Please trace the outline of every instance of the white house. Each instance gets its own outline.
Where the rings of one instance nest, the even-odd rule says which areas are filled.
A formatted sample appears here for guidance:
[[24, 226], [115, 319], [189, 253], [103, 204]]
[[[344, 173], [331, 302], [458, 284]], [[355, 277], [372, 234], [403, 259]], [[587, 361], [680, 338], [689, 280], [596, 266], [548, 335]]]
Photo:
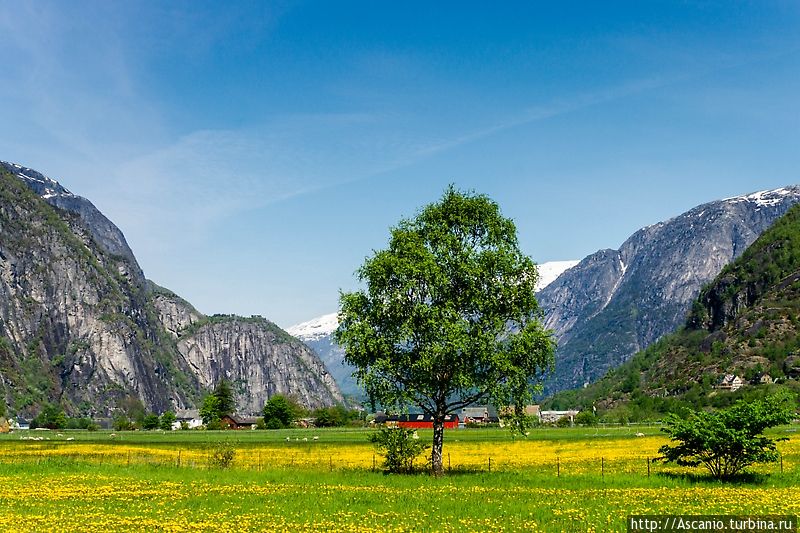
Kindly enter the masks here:
[[176, 420], [172, 426], [172, 430], [178, 430], [182, 428], [182, 423], [186, 423], [189, 429], [194, 429], [203, 425], [203, 421], [199, 413], [199, 409], [190, 409], [186, 410], [178, 410], [176, 413]]
[[578, 410], [569, 410], [565, 411], [540, 411], [540, 419], [542, 423], [554, 423], [564, 418], [568, 418], [571, 423], [574, 423], [575, 416], [578, 414]]
[[728, 390], [732, 392], [737, 390], [743, 386], [745, 382], [743, 378], [733, 374], [726, 374], [719, 383], [716, 388], [724, 390]]

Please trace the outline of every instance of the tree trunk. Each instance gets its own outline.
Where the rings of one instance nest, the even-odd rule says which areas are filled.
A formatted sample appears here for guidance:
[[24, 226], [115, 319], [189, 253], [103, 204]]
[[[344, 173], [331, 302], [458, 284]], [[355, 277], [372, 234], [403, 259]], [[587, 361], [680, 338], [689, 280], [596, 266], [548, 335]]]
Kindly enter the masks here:
[[435, 414], [433, 424], [433, 442], [431, 454], [431, 461], [433, 474], [438, 477], [443, 475], [443, 461], [442, 452], [443, 446], [444, 426], [445, 416], [444, 412]]

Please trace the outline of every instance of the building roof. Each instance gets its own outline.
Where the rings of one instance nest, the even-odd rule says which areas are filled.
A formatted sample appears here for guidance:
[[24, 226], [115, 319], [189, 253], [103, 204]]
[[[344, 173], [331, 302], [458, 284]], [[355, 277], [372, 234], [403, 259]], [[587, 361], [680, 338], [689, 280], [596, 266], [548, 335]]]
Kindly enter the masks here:
[[260, 419], [259, 417], [238, 415], [239, 414], [233, 414], [227, 415], [222, 418], [228, 418], [232, 421], [238, 425], [253, 425], [258, 423]]
[[[432, 415], [417, 413], [411, 413], [413, 414], [395, 415], [390, 415], [386, 417], [385, 421], [392, 422], [433, 422], [434, 419]], [[445, 422], [459, 421], [458, 415], [454, 414], [449, 414], [445, 416]], [[376, 415], [376, 422], [378, 418]]]
[[176, 420], [180, 421], [183, 420], [189, 420], [202, 418], [200, 416], [199, 409], [180, 409], [176, 411]]

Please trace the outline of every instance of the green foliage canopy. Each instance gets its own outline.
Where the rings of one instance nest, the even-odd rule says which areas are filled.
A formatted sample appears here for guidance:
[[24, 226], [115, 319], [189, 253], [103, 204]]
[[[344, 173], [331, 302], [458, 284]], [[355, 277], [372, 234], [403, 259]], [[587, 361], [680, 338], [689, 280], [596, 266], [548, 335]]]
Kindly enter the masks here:
[[289, 427], [292, 423], [298, 414], [298, 405], [285, 396], [280, 394], [276, 394], [269, 398], [264, 407], [263, 412], [265, 426], [269, 429], [279, 429]]
[[170, 431], [172, 428], [172, 426], [177, 419], [176, 414], [171, 411], [165, 411], [161, 416], [159, 422], [159, 428], [165, 431]]
[[32, 428], [64, 429], [67, 424], [67, 419], [64, 410], [61, 406], [52, 404], [46, 404], [35, 418], [31, 421], [30, 426]]
[[203, 403], [199, 411], [199, 413], [203, 421], [206, 426], [219, 424], [221, 418], [220, 411], [220, 402], [218, 397], [213, 394], [209, 394], [203, 399]]
[[235, 413], [236, 405], [233, 391], [230, 382], [223, 378], [217, 385], [213, 393], [212, 393], [218, 400], [218, 418]]
[[729, 408], [713, 412], [701, 411], [693, 413], [685, 419], [673, 414], [666, 419], [664, 430], [677, 445], [664, 445], [659, 450], [665, 462], [673, 462], [682, 466], [705, 466], [714, 478], [727, 479], [735, 476], [752, 463], [776, 462], [779, 456], [776, 447], [776, 440], [762, 435], [765, 429], [787, 423], [792, 419], [794, 412], [794, 400], [786, 395], [774, 395], [762, 400], [751, 402], [739, 402]]
[[158, 416], [154, 413], [148, 413], [144, 418], [142, 425], [142, 429], [147, 430], [151, 430], [158, 429], [160, 421]]
[[486, 196], [460, 192], [449, 186], [439, 202], [426, 206], [415, 218], [402, 221], [392, 230], [388, 249], [375, 252], [358, 271], [359, 280], [366, 283], [368, 289], [340, 295], [339, 326], [334, 337], [345, 350], [345, 360], [356, 367], [355, 376], [365, 389], [372, 403], [401, 410], [413, 405], [434, 417], [433, 471], [440, 474], [444, 416], [448, 413], [476, 402], [489, 401], [498, 406], [514, 406], [516, 423], [524, 424], [523, 407], [532, 398], [532, 382], [552, 365], [555, 342], [539, 321], [541, 314], [534, 295], [538, 273], [534, 262], [519, 250], [514, 222], [502, 216], [498, 205]]

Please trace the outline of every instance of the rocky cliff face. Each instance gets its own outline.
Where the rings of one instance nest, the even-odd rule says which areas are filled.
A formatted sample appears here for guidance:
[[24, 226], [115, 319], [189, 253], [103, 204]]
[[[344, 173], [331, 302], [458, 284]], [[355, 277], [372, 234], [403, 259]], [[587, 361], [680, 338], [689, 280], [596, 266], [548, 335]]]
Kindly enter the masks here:
[[[79, 215], [54, 209], [33, 193], [20, 178], [0, 169], [0, 333], [5, 353], [0, 366], [7, 401], [19, 411], [32, 410], [45, 401], [60, 399], [70, 411], [91, 414], [107, 413], [120, 398], [134, 395], [156, 410], [184, 406], [192, 400], [191, 391], [198, 388], [180, 365], [170, 364], [170, 348], [159, 335], [160, 326], [143, 288], [137, 282], [138, 265], [132, 264], [122, 255], [112, 254], [98, 243]], [[186, 382], [186, 388], [173, 387], [171, 381]]]
[[238, 405], [241, 412], [257, 413], [262, 409], [267, 399], [275, 394], [292, 395], [310, 409], [343, 402], [343, 398], [335, 381], [317, 355], [305, 345], [269, 321], [260, 317], [247, 318], [227, 315], [205, 316], [196, 311], [188, 302], [161, 289], [153, 298], [161, 321], [176, 341], [178, 351], [183, 362], [191, 368], [203, 387], [211, 389], [222, 379], [231, 380], [238, 395]]
[[144, 282], [144, 275], [122, 232], [87, 199], [72, 193], [56, 181], [49, 178], [34, 170], [15, 164], [0, 161], [0, 168], [19, 178], [36, 194], [52, 206], [77, 215], [82, 222], [82, 226], [90, 233], [96, 244], [111, 255], [121, 256], [126, 260], [122, 266], [129, 269], [131, 274], [139, 284]]
[[616, 411], [619, 417], [660, 418], [661, 414], [687, 407], [725, 406], [737, 397], [716, 387], [726, 374], [742, 377], [746, 384], [737, 394], [751, 399], [761, 393], [755, 387], [785, 387], [795, 392], [800, 390], [800, 257], [800, 205], [796, 205], [763, 234], [734, 262], [726, 266], [712, 282], [704, 287], [692, 305], [685, 326], [651, 345], [589, 387], [561, 392], [549, 401], [549, 407], [596, 408], [600, 411]]
[[595, 380], [665, 334], [671, 332], [683, 323], [691, 304], [703, 285], [709, 282], [730, 262], [737, 257], [794, 204], [800, 201], [800, 187], [788, 187], [704, 204], [668, 221], [635, 232], [618, 250], [602, 250], [586, 258], [539, 293], [539, 302], [545, 313], [547, 327], [554, 330], [559, 341], [556, 357], [556, 372], [545, 385], [549, 392], [576, 387]]
[[222, 321], [203, 315], [182, 299], [146, 280], [121, 232], [87, 200], [72, 194], [56, 182], [28, 168], [0, 162], [0, 393], [16, 413], [31, 414], [45, 401], [60, 401], [72, 414], [108, 415], [121, 400], [134, 396], [155, 412], [191, 406], [222, 376], [238, 384], [240, 411], [248, 413], [259, 411], [269, 395], [278, 392], [293, 394], [312, 407], [334, 404], [342, 398], [320, 360], [304, 346], [268, 321], [232, 318]]

